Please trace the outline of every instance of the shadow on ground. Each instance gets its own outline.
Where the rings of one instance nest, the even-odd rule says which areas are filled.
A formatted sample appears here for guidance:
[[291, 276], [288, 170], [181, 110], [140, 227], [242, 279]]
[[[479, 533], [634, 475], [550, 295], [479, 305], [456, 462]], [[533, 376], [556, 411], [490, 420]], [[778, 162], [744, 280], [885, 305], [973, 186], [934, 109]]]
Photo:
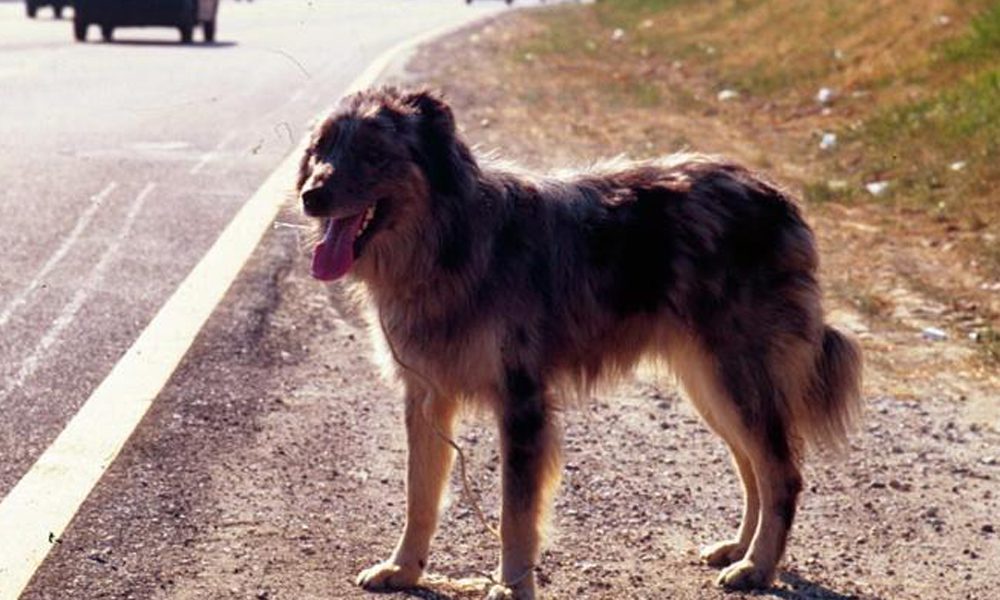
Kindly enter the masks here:
[[177, 47], [197, 49], [222, 49], [236, 46], [238, 42], [232, 41], [224, 41], [209, 43], [200, 42], [184, 43], [178, 40], [166, 39], [159, 40], [141, 39], [116, 39], [108, 42], [93, 40], [89, 43], [98, 44], [106, 44], [114, 46], [158, 47]]
[[794, 571], [782, 571], [779, 576], [779, 580], [787, 586], [787, 588], [772, 588], [768, 593], [773, 596], [787, 600], [854, 600], [859, 597], [854, 594], [846, 594], [838, 592], [804, 578]]

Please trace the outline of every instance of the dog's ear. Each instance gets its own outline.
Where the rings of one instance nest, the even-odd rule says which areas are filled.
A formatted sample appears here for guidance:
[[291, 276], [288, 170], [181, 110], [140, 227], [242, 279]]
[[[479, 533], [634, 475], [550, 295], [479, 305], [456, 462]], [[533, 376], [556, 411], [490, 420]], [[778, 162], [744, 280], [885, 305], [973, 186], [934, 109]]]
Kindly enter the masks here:
[[432, 188], [437, 191], [452, 195], [461, 193], [468, 171], [466, 163], [472, 161], [470, 153], [457, 138], [456, 124], [451, 108], [438, 95], [426, 90], [406, 94], [402, 99], [403, 103], [412, 108], [416, 135], [415, 144], [416, 155]]
[[450, 137], [454, 136], [456, 128], [453, 114], [450, 107], [440, 97], [428, 89], [407, 93], [403, 98], [403, 103], [413, 108], [420, 122], [421, 128], [443, 137]]

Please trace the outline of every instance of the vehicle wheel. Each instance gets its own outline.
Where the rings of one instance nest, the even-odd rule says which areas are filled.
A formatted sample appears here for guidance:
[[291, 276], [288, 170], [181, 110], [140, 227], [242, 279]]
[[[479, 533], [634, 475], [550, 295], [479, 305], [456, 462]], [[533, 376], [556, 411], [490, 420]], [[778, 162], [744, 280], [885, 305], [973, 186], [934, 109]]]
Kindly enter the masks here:
[[29, 18], [35, 18], [37, 10], [37, 7], [31, 2], [26, 2], [26, 13]]
[[114, 28], [109, 25], [101, 25], [101, 31], [102, 39], [106, 42], [110, 42], [113, 40], [113, 36]]
[[215, 21], [208, 21], [202, 24], [204, 41], [207, 43], [214, 43], [215, 39], [216, 29], [216, 25]]
[[81, 20], [75, 19], [74, 22], [74, 33], [75, 39], [79, 42], [85, 42], [86, 38], [87, 30], [89, 25]]
[[190, 44], [193, 39], [193, 27], [189, 25], [179, 27], [180, 34], [181, 38], [181, 42], [185, 44]]

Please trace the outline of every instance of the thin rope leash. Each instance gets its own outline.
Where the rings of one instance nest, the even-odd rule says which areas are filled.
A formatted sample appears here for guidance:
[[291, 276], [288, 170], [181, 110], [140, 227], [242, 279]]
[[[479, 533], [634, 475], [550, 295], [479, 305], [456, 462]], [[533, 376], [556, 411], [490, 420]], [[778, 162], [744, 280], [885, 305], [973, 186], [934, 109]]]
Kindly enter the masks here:
[[421, 379], [428, 391], [424, 399], [420, 413], [421, 418], [430, 426], [436, 435], [456, 451], [459, 459], [460, 472], [463, 486], [463, 495], [467, 503], [471, 505], [478, 519], [486, 531], [494, 536], [500, 542], [501, 538], [498, 529], [491, 525], [481, 507], [479, 494], [471, 485], [468, 475], [465, 454], [461, 447], [450, 437], [444, 433], [432, 419], [426, 416], [433, 402], [432, 394], [436, 392], [441, 395], [435, 383], [401, 359], [394, 346], [390, 337], [381, 312], [379, 312], [379, 322], [382, 332], [394, 361], [401, 367]]
[[[428, 392], [424, 399], [420, 416], [432, 429], [437, 436], [455, 450], [459, 459], [460, 474], [462, 479], [463, 495], [467, 504], [471, 506], [484, 529], [491, 534], [502, 544], [502, 539], [499, 530], [491, 525], [481, 506], [481, 497], [478, 492], [471, 484], [468, 476], [465, 453], [462, 449], [452, 438], [445, 434], [427, 414], [433, 401], [432, 394], [436, 391], [440, 397], [440, 390], [434, 382], [404, 361], [397, 352], [390, 337], [381, 310], [378, 314], [380, 327], [394, 361], [401, 367], [422, 380]], [[535, 565], [529, 565], [521, 574], [509, 581], [503, 581], [502, 576], [496, 573], [482, 573], [491, 583], [508, 588], [512, 588], [528, 577], [533, 571]]]

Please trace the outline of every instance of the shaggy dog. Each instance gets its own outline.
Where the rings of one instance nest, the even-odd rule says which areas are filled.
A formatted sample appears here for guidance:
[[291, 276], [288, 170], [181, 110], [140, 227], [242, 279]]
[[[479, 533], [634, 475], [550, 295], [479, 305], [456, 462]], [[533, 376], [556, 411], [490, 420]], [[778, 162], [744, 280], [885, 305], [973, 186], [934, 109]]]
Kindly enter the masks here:
[[425, 569], [442, 497], [455, 455], [449, 439], [460, 404], [473, 401], [492, 409], [499, 427], [502, 465], [501, 554], [497, 582], [489, 597], [535, 597], [534, 566], [539, 555], [545, 513], [558, 482], [560, 466], [558, 415], [568, 389], [586, 392], [599, 382], [626, 373], [642, 358], [662, 359], [674, 372], [705, 422], [727, 443], [746, 494], [741, 527], [734, 538], [707, 547], [702, 558], [722, 570], [718, 583], [731, 589], [768, 587], [784, 550], [802, 483], [800, 464], [806, 447], [842, 444], [859, 402], [860, 354], [857, 345], [823, 322], [814, 238], [792, 198], [742, 167], [701, 155], [681, 154], [650, 162], [609, 162], [578, 173], [543, 178], [478, 159], [458, 134], [451, 109], [434, 93], [383, 88], [350, 95], [317, 129], [301, 162], [298, 189], [306, 214], [320, 219], [323, 239], [314, 250], [312, 273], [322, 281], [351, 276], [374, 307], [376, 343], [390, 352], [404, 387], [408, 447], [406, 527], [391, 557], [359, 574], [358, 583], [368, 590], [414, 587]]

